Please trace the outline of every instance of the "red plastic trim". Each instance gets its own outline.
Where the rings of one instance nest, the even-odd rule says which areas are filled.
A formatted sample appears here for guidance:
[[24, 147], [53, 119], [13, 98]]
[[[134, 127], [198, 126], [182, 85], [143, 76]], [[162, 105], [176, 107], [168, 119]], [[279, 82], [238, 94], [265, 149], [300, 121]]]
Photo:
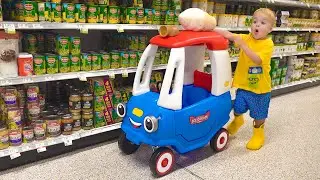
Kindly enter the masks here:
[[181, 32], [177, 35], [172, 37], [162, 37], [159, 35], [153, 37], [150, 41], [151, 44], [156, 45], [161, 47], [172, 48], [179, 48], [189, 46], [199, 45], [203, 45], [206, 44], [208, 49], [211, 50], [224, 50], [228, 49], [228, 40], [226, 39], [221, 35], [215, 32], [206, 32], [184, 31], [179, 31]]

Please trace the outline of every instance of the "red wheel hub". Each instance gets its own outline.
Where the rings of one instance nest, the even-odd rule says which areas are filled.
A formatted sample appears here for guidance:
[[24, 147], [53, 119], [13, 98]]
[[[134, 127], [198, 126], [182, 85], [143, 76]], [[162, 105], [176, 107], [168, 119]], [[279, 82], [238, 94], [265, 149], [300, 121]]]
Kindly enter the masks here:
[[162, 167], [166, 167], [168, 164], [168, 159], [166, 157], [161, 163], [161, 164]]
[[223, 144], [225, 141], [225, 137], [221, 137], [219, 142], [221, 143], [219, 144]]

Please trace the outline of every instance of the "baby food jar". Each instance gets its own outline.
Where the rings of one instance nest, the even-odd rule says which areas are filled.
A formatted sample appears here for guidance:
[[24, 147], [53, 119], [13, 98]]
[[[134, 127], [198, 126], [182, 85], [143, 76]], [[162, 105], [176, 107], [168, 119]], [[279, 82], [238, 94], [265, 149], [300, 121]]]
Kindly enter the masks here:
[[81, 114], [79, 113], [72, 113], [72, 118], [74, 123], [73, 126], [73, 131], [79, 131], [81, 128]]
[[46, 138], [46, 122], [45, 124], [44, 120], [40, 119], [36, 120], [35, 120], [33, 125], [34, 135], [36, 140], [45, 140]]
[[87, 130], [89, 130], [93, 128], [93, 113], [91, 112], [84, 112], [82, 115], [82, 129]]
[[93, 95], [90, 93], [84, 93], [82, 96], [82, 111], [85, 112], [92, 112], [93, 108]]
[[81, 111], [81, 97], [78, 89], [74, 89], [70, 95], [69, 100], [69, 108], [71, 113], [80, 113]]
[[48, 137], [56, 137], [60, 135], [61, 133], [61, 118], [59, 116], [55, 115], [50, 115], [45, 118], [47, 129], [47, 133]]

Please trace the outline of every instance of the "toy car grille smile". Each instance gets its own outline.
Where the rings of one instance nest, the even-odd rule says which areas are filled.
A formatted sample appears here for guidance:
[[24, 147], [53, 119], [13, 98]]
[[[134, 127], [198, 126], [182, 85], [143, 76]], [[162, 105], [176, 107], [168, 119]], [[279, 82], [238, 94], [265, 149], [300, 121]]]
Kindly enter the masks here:
[[130, 121], [134, 128], [138, 128], [141, 127], [142, 124], [140, 123], [138, 123], [134, 121], [129, 117]]

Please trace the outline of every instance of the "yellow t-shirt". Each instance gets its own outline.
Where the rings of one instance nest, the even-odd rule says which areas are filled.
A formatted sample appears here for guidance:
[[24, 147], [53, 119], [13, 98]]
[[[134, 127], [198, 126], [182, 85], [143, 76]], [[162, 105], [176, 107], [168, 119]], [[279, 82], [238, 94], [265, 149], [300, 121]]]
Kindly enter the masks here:
[[246, 42], [247, 46], [257, 54], [262, 60], [262, 64], [260, 65], [255, 64], [245, 53], [243, 50], [240, 50], [239, 58], [233, 81], [233, 87], [253, 92], [257, 94], [261, 94], [271, 92], [271, 78], [269, 73], [271, 69], [270, 63], [273, 51], [274, 46], [273, 41], [269, 38], [262, 40], [257, 40], [253, 38], [251, 34], [240, 34], [241, 38]]

